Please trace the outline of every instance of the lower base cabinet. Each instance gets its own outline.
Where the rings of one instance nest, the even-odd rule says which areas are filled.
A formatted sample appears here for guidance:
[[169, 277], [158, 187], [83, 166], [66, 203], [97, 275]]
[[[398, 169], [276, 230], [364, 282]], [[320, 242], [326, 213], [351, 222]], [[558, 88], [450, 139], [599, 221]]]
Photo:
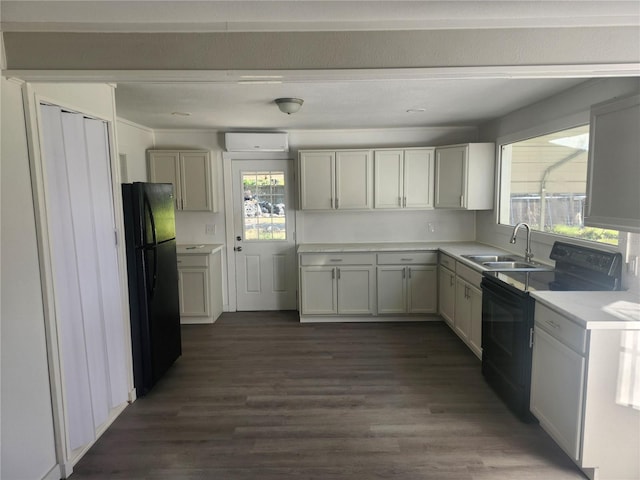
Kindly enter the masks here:
[[482, 358], [482, 293], [480, 287], [482, 274], [446, 255], [441, 254], [439, 270], [439, 313], [457, 335], [462, 339], [478, 358]]
[[178, 254], [178, 280], [180, 311], [181, 324], [200, 323], [212, 323], [222, 314], [222, 298], [221, 253], [218, 249], [211, 254]]
[[374, 256], [369, 254], [337, 254], [333, 255], [317, 254], [302, 254], [300, 258], [300, 311], [302, 316], [309, 315], [321, 315], [325, 316], [340, 315], [373, 315], [375, 307], [374, 295], [375, 291], [375, 281]]
[[542, 427], [585, 473], [591, 480], [630, 480], [640, 478], [640, 410], [629, 394], [637, 385], [638, 352], [637, 347], [640, 343], [640, 329], [632, 330], [598, 329], [589, 330], [536, 300], [532, 360], [531, 399], [531, 411]]
[[302, 321], [334, 321], [355, 321], [370, 318], [397, 315], [428, 315], [437, 313], [437, 252], [403, 252], [401, 253], [351, 253], [339, 254], [303, 253], [299, 254], [300, 274], [300, 303], [299, 308]]

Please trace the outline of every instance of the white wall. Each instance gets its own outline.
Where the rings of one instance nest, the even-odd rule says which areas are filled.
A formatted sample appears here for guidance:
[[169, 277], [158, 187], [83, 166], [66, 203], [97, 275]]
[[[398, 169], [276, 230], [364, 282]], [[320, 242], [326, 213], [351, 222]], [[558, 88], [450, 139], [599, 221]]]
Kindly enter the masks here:
[[143, 126], [122, 119], [118, 119], [116, 127], [117, 131], [118, 155], [125, 155], [126, 161], [125, 166], [121, 165], [121, 183], [140, 182], [146, 182], [148, 178], [146, 164], [146, 150], [154, 147], [155, 142], [155, 138], [153, 130]]
[[21, 89], [19, 85], [2, 77], [1, 169], [1, 296], [2, 300], [1, 349], [1, 478], [16, 480], [43, 479], [50, 471], [53, 478], [59, 478], [56, 459], [51, 395], [50, 391], [44, 317], [34, 213]]
[[[502, 138], [510, 142], [582, 124], [589, 123], [589, 110], [592, 105], [617, 97], [640, 91], [640, 78], [607, 78], [590, 80], [559, 94], [511, 113], [501, 118], [481, 126], [479, 136], [481, 140], [494, 142]], [[478, 212], [477, 219], [476, 237], [478, 241], [519, 253], [525, 251], [520, 238], [515, 246], [509, 243], [511, 228], [497, 225], [495, 211]], [[559, 238], [534, 232], [532, 236], [532, 249], [537, 259], [548, 260], [553, 241]], [[627, 241], [625, 233], [621, 246], [617, 249], [625, 255], [627, 246], [631, 254], [640, 255], [640, 236], [634, 235]], [[638, 289], [640, 284], [638, 277], [628, 275], [623, 267], [623, 285], [627, 288]]]

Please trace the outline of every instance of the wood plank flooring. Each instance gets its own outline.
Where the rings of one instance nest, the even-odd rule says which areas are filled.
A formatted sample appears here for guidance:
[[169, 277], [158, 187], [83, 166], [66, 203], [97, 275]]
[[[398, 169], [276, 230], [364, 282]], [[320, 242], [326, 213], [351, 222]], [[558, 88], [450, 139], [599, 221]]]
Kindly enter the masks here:
[[224, 313], [215, 325], [183, 325], [183, 355], [150, 394], [129, 406], [74, 469], [74, 480], [196, 480], [204, 479], [247, 480], [318, 479], [478, 480], [583, 479], [581, 472], [537, 424], [523, 424], [513, 416], [482, 379], [479, 361], [443, 323], [300, 324], [294, 312]]

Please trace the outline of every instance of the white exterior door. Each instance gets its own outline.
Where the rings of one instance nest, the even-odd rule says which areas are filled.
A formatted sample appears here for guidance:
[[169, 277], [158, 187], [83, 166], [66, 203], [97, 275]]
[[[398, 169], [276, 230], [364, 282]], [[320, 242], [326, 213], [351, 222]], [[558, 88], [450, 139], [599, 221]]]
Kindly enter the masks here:
[[297, 283], [295, 253], [295, 217], [293, 209], [293, 179], [290, 160], [236, 160], [232, 161], [234, 221], [234, 242], [236, 273], [236, 298], [238, 311], [274, 310], [292, 310], [296, 308], [296, 289]]

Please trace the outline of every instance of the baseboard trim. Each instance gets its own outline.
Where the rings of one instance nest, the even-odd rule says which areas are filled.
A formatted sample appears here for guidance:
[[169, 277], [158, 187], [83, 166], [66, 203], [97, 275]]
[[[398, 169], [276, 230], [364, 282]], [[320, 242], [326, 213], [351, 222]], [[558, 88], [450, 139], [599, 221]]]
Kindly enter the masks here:
[[375, 322], [379, 323], [384, 322], [390, 322], [394, 323], [399, 322], [408, 322], [443, 321], [439, 315], [433, 314], [434, 315], [416, 316], [314, 316], [300, 316], [300, 323], [356, 323]]

